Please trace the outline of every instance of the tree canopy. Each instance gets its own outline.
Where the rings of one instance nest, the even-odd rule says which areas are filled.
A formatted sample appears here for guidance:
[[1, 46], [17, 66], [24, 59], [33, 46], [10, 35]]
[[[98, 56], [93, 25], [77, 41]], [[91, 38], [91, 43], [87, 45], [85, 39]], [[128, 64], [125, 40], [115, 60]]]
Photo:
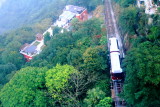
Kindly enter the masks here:
[[84, 63], [85, 68], [90, 71], [102, 71], [106, 69], [107, 67], [106, 59], [104, 59], [105, 54], [106, 56], [104, 49], [103, 51], [103, 47], [97, 47], [91, 48], [91, 47], [87, 49], [86, 50], [83, 55]]
[[55, 100], [53, 101], [58, 103], [58, 101], [60, 105], [63, 105], [63, 103], [67, 103], [73, 99], [68, 99], [66, 95], [63, 93], [67, 86], [68, 88], [69, 86], [68, 82], [71, 77], [71, 75], [77, 72], [76, 68], [75, 70], [73, 66], [66, 65], [60, 66], [62, 65], [57, 65], [57, 66], [52, 69], [51, 68], [48, 72], [47, 70], [46, 77], [46, 86], [48, 87], [49, 93], [50, 91], [52, 98]]
[[123, 95], [128, 104], [134, 105], [136, 107], [140, 107], [144, 106], [148, 107], [156, 105], [160, 105], [159, 100], [160, 91], [157, 90], [159, 90], [160, 80], [160, 57], [159, 52], [160, 54], [160, 50], [159, 46], [158, 46], [153, 43], [149, 42], [146, 42], [139, 44], [137, 47], [133, 48], [128, 52], [127, 56], [124, 61], [124, 63], [126, 74], [126, 78], [125, 82]]
[[40, 68], [30, 67], [26, 67], [28, 68], [24, 68], [17, 72], [14, 76], [10, 81], [10, 82], [5, 85], [1, 91], [0, 96], [2, 104], [5, 107], [11, 107], [15, 106], [20, 107], [29, 107], [27, 106], [34, 107], [42, 107], [46, 106], [47, 102], [46, 104], [47, 101], [45, 97], [45, 73], [47, 69], [45, 68]]
[[105, 92], [104, 92], [100, 89], [97, 87], [98, 88], [94, 88], [90, 90], [88, 90], [87, 95], [88, 96], [84, 99], [84, 103], [87, 104], [84, 106], [89, 107], [93, 107], [91, 106], [100, 107], [111, 107], [111, 101], [112, 101], [110, 97], [105, 97]]
[[137, 9], [133, 6], [130, 6], [126, 8], [122, 10], [122, 11], [119, 17], [119, 23], [123, 30], [122, 31], [126, 33], [126, 32], [130, 34], [135, 34], [136, 33], [137, 25], [137, 17], [138, 13]]
[[[72, 25], [71, 31], [66, 31], [65, 29], [63, 33], [61, 33], [61, 28], [55, 27], [53, 31], [53, 35], [51, 38], [48, 33], [45, 36], [45, 43], [46, 45], [43, 50], [39, 55], [35, 56], [31, 62], [24, 63], [23, 57], [19, 55], [19, 49], [22, 44], [26, 43], [31, 43], [35, 39], [34, 35], [38, 32], [43, 33], [51, 22], [51, 20], [57, 19], [57, 17], [64, 6], [64, 5], [77, 2], [79, 6], [87, 7], [89, 6], [91, 10], [95, 8], [101, 1], [97, 0], [88, 0], [90, 1], [82, 0], [83, 1], [75, 0], [77, 1], [69, 0], [56, 0], [56, 3], [53, 5], [57, 10], [51, 18], [44, 19], [39, 22], [19, 29], [6, 34], [0, 41], [3, 41], [3, 43], [0, 42], [0, 77], [5, 77], [0, 80], [3, 82], [0, 87], [2, 89], [0, 93], [0, 106], [8, 107], [12, 106], [23, 107], [31, 106], [38, 107], [53, 106], [53, 107], [57, 106], [80, 107], [84, 105], [84, 102], [83, 102], [87, 95], [87, 91], [98, 87], [98, 91], [100, 90], [103, 94], [104, 98], [110, 96], [109, 83], [109, 72], [108, 59], [106, 55], [106, 41], [107, 43], [105, 26], [103, 24], [103, 20], [96, 18], [89, 19], [88, 21], [81, 22], [77, 20], [73, 20]], [[100, 98], [96, 104], [101, 100]], [[48, 4], [48, 10], [50, 7]], [[4, 85], [7, 81], [8, 83]], [[94, 68], [92, 69], [93, 64]], [[10, 54], [10, 56], [6, 55]]]

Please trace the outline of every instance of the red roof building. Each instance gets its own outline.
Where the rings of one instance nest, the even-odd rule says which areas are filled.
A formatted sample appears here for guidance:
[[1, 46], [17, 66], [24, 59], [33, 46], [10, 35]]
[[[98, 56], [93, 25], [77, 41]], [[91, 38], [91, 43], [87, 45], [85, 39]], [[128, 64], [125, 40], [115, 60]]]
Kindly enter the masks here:
[[69, 5], [65, 6], [65, 7], [62, 14], [60, 15], [58, 20], [54, 23], [54, 26], [56, 26], [68, 29], [70, 27], [70, 23], [72, 20], [72, 19], [76, 18], [80, 21], [84, 21], [88, 20], [88, 13], [87, 9], [82, 7], [72, 5]]
[[82, 7], [71, 5], [67, 5], [64, 10], [65, 11], [69, 11], [76, 14], [76, 16], [74, 16], [78, 19], [80, 20], [78, 21], [83, 21], [88, 20], [88, 13], [87, 9]]
[[41, 52], [44, 46], [44, 39], [42, 38], [44, 38], [42, 34], [37, 34], [36, 36], [36, 40], [31, 43], [32, 44], [27, 44], [27, 43], [21, 47], [20, 53], [23, 55], [25, 56], [23, 57], [25, 57], [27, 62], [28, 62], [33, 59], [34, 55], [35, 56]]

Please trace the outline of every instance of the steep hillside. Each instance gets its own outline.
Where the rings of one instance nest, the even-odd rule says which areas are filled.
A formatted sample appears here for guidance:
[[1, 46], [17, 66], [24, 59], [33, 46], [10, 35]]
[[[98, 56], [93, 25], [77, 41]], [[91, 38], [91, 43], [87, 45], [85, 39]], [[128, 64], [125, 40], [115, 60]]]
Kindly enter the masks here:
[[117, 4], [116, 4], [115, 8], [116, 6], [118, 10], [116, 13], [118, 13], [119, 10], [118, 24], [121, 31], [122, 36], [124, 39], [125, 49], [127, 50], [125, 59], [122, 62], [122, 68], [126, 75], [121, 96], [127, 103], [128, 107], [159, 107], [160, 105], [160, 97], [159, 99], [160, 93], [160, 61], [160, 46], [160, 15], [157, 13], [151, 15], [145, 12], [145, 8], [137, 8], [137, 6], [134, 2], [134, 0], [115, 0]]
[[[108, 63], [109, 60], [107, 56], [106, 47], [106, 32], [103, 18], [93, 18], [83, 22], [73, 19], [71, 23], [72, 27], [72, 31], [68, 31], [64, 30], [61, 34], [61, 28], [53, 27], [53, 37], [47, 37], [47, 33], [44, 37], [44, 42], [46, 46], [44, 47], [43, 51], [32, 60], [26, 63], [24, 57], [20, 54], [19, 50], [21, 46], [25, 43], [30, 43], [35, 39], [34, 35], [38, 33], [43, 33], [50, 25], [58, 17], [65, 5], [69, 4], [73, 4], [77, 6], [81, 6], [87, 8], [89, 12], [95, 9], [99, 4], [103, 4], [98, 0], [46, 0], [48, 1], [42, 0], [38, 1], [34, 0], [18, 0], [14, 1], [8, 0], [2, 7], [0, 12], [1, 18], [3, 17], [3, 22], [1, 19], [1, 28], [6, 25], [6, 29], [11, 29], [16, 29], [0, 35], [0, 107], [69, 107], [88, 107], [92, 106], [101, 107], [111, 107], [109, 70], [110, 70]], [[101, 12], [96, 12], [96, 15], [103, 17]], [[96, 10], [101, 10], [101, 8], [97, 8]], [[2, 16], [7, 16], [6, 19]], [[16, 27], [20, 27], [17, 30]]]

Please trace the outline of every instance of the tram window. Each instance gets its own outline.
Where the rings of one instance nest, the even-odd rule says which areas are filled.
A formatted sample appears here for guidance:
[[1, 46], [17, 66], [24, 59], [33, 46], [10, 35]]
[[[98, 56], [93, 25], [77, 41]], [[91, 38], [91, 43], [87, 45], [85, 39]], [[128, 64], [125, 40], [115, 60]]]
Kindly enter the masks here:
[[118, 40], [116, 40], [118, 49], [119, 49]]

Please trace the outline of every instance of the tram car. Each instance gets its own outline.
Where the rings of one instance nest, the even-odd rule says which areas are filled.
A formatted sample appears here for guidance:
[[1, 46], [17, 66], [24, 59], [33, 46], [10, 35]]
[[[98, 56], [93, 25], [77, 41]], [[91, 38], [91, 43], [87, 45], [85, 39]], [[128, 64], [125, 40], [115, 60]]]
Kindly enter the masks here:
[[119, 50], [118, 43], [117, 39], [114, 37], [113, 37], [109, 39], [110, 41], [110, 53], [111, 67], [111, 77], [112, 81], [120, 81], [124, 78], [124, 74], [120, 65], [120, 54]]

